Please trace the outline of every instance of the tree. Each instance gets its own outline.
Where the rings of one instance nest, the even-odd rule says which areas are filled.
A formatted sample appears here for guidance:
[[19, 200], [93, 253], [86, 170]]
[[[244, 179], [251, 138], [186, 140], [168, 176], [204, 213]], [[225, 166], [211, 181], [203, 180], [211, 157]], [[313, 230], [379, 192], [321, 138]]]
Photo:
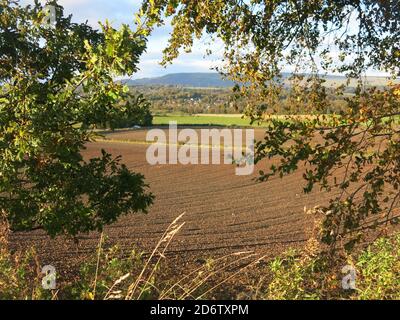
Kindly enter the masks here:
[[98, 124], [98, 127], [115, 129], [116, 128], [123, 128], [132, 127], [136, 125], [143, 126], [151, 126], [152, 124], [153, 117], [150, 110], [150, 103], [144, 99], [143, 94], [134, 95], [129, 92], [125, 98], [123, 103], [130, 106], [126, 111], [119, 116], [112, 119], [104, 119], [107, 121], [104, 123]]
[[[224, 44], [224, 64], [219, 70], [229, 78], [238, 82], [235, 91], [238, 96], [258, 96], [262, 102], [256, 105], [248, 105], [244, 113], [254, 121], [269, 121], [264, 141], [258, 142], [256, 159], [260, 161], [265, 158], [279, 158], [279, 163], [260, 173], [260, 179], [266, 181], [272, 174], [283, 176], [304, 167], [305, 192], [309, 192], [316, 186], [333, 193], [329, 204], [316, 210], [323, 215], [321, 241], [333, 245], [340, 239], [344, 239], [348, 249], [365, 235], [367, 230], [399, 222], [400, 150], [398, 118], [400, 114], [400, 90], [389, 83], [384, 89], [369, 86], [365, 77], [366, 72], [371, 69], [389, 72], [394, 79], [400, 74], [400, 8], [398, 1], [386, 0], [214, 0], [204, 1], [152, 0], [143, 2], [141, 13], [148, 17], [148, 28], [153, 28], [164, 23], [165, 18], [171, 18], [173, 30], [162, 63], [167, 64], [180, 54], [180, 49], [191, 50], [195, 38], [207, 35], [212, 39], [219, 38]], [[285, 84], [280, 77], [282, 68], [290, 66], [294, 71], [290, 83], [289, 105], [293, 108], [299, 104], [308, 106], [310, 117], [303, 119], [288, 116], [285, 122], [268, 116], [279, 102]], [[345, 95], [346, 106], [344, 110], [328, 116], [322, 110], [335, 110], [328, 100], [324, 76], [330, 73], [343, 73], [349, 78], [345, 85], [337, 88], [337, 95], [343, 95], [352, 81], [356, 88], [355, 93]]]
[[56, 17], [55, 23], [49, 23], [48, 10], [37, 2], [31, 6], [21, 6], [18, 1], [0, 0], [0, 205], [0, 211], [9, 222], [13, 230], [30, 230], [34, 228], [43, 228], [52, 236], [63, 234], [74, 235], [92, 230], [101, 230], [104, 225], [113, 222], [122, 214], [130, 212], [145, 212], [153, 199], [141, 174], [130, 172], [126, 166], [120, 163], [120, 157], [114, 158], [103, 150], [100, 157], [84, 160], [81, 152], [95, 136], [95, 125], [118, 118], [144, 103], [142, 99], [127, 103], [128, 88], [113, 79], [119, 76], [132, 74], [137, 71], [137, 64], [140, 56], [145, 49], [145, 31], [139, 28], [133, 32], [126, 24], [116, 31], [107, 21], [98, 32], [86, 24], [71, 23], [71, 16], [65, 18], [62, 7], [53, 0], [47, 4], [53, 6]]

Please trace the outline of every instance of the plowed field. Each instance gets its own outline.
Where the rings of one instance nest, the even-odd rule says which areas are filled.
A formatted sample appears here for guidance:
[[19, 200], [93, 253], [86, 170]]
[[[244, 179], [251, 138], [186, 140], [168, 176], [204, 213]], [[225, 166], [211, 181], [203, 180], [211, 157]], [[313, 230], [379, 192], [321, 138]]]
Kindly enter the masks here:
[[[160, 165], [150, 166], [147, 162], [145, 156], [148, 145], [139, 142], [145, 140], [145, 130], [115, 132], [105, 137], [113, 140], [88, 144], [85, 157], [92, 157], [98, 155], [102, 147], [114, 155], [122, 155], [123, 162], [132, 170], [144, 174], [152, 192], [156, 195], [155, 202], [148, 214], [128, 215], [120, 218], [118, 222], [106, 228], [110, 243], [119, 243], [124, 249], [129, 250], [135, 245], [148, 252], [152, 249], [170, 222], [182, 213], [186, 213], [183, 219], [187, 223], [169, 248], [168, 255], [184, 265], [209, 257], [216, 257], [236, 251], [248, 249], [271, 255], [281, 252], [289, 246], [298, 246], [303, 244], [306, 237], [305, 231], [312, 225], [311, 218], [304, 214], [304, 208], [325, 203], [329, 195], [317, 192], [307, 195], [301, 194], [303, 182], [301, 171], [282, 179], [275, 177], [266, 183], [260, 183], [255, 180], [258, 170], [272, 163], [260, 163], [253, 176], [236, 176], [233, 165]], [[61, 273], [67, 273], [76, 268], [85, 256], [94, 253], [100, 237], [98, 233], [80, 235], [78, 244], [62, 237], [51, 240], [41, 231], [18, 233], [12, 236], [12, 245], [25, 248], [34, 244], [38, 249], [44, 263], [55, 265]], [[256, 132], [256, 138], [262, 138], [262, 130]]]

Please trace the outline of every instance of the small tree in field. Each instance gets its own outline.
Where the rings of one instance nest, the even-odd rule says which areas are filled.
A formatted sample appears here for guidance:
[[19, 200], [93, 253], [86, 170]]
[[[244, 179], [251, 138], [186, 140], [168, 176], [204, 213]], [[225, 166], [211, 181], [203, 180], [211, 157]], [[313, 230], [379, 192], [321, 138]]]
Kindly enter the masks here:
[[63, 16], [63, 8], [54, 1], [48, 3], [55, 11], [55, 21], [50, 20], [46, 9], [36, 1], [34, 6], [21, 7], [17, 1], [0, 0], [0, 210], [14, 230], [30, 230], [34, 228], [43, 228], [52, 236], [63, 234], [75, 235], [80, 232], [99, 230], [106, 224], [113, 222], [123, 213], [145, 211], [152, 201], [152, 195], [146, 191], [147, 187], [141, 174], [130, 172], [126, 166], [120, 163], [120, 157], [114, 158], [103, 150], [99, 157], [86, 160], [80, 155], [86, 143], [93, 139], [95, 125], [101, 123], [111, 123], [125, 114], [141, 113], [144, 103], [143, 99], [128, 99], [129, 92], [125, 86], [114, 80], [117, 76], [130, 75], [137, 71], [138, 59], [145, 49], [145, 32], [139, 28], [134, 32], [125, 24], [118, 30], [111, 27], [109, 23], [102, 24], [100, 32], [85, 24], [71, 23], [71, 17]]
[[[254, 121], [270, 120], [264, 139], [257, 144], [257, 159], [278, 158], [278, 163], [260, 173], [260, 180], [266, 180], [272, 175], [284, 176], [300, 168], [304, 170], [305, 192], [309, 192], [317, 186], [333, 193], [330, 203], [316, 210], [323, 214], [321, 238], [324, 242], [333, 245], [343, 238], [349, 248], [366, 234], [365, 230], [379, 227], [381, 231], [390, 224], [399, 221], [400, 179], [400, 134], [399, 123], [400, 109], [400, 90], [395, 85], [378, 88], [369, 86], [365, 75], [370, 69], [388, 72], [394, 79], [400, 75], [400, 1], [383, 0], [229, 0], [191, 1], [183, 0], [143, 0], [142, 13], [149, 18], [149, 27], [163, 24], [166, 17], [172, 22], [173, 30], [162, 63], [169, 63], [179, 55], [182, 48], [190, 52], [195, 39], [207, 34], [213, 39], [219, 38], [224, 45], [224, 63], [220, 71], [243, 85], [236, 87], [237, 96], [257, 97], [258, 104], [248, 104], [244, 113]], [[346, 105], [342, 111], [326, 116], [326, 110], [335, 110], [328, 98], [328, 89], [323, 74], [340, 73], [347, 75], [348, 81], [336, 89], [336, 94], [345, 96]], [[282, 100], [282, 90], [290, 84], [290, 93], [288, 99], [290, 110], [305, 110], [309, 117], [287, 117], [286, 121], [268, 117]], [[281, 71], [285, 66], [294, 70], [291, 78], [282, 80]], [[347, 94], [349, 86], [354, 89], [352, 94]]]

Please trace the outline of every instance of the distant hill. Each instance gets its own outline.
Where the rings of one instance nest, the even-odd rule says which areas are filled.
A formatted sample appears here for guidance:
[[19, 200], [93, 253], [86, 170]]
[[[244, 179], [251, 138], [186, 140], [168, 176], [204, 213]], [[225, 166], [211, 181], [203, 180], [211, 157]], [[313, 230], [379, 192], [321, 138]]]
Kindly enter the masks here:
[[[121, 80], [130, 86], [168, 86], [191, 87], [232, 87], [235, 83], [228, 80], [224, 80], [219, 73], [213, 72], [207, 73], [173, 73], [158, 77], [137, 79], [138, 80]], [[345, 83], [345, 77], [336, 75], [328, 75], [326, 78], [326, 85], [331, 86], [336, 86]], [[376, 86], [383, 86], [387, 83], [387, 79], [383, 77], [368, 77], [368, 84]], [[283, 73], [282, 75], [285, 80], [290, 74], [288, 73]], [[355, 86], [355, 81], [352, 81], [351, 86]]]
[[231, 81], [222, 79], [221, 74], [215, 73], [178, 73], [168, 74], [164, 76], [151, 78], [145, 78], [134, 80], [128, 80], [126, 83], [130, 86], [149, 86], [153, 85], [168, 86], [197, 87], [231, 87], [235, 84]]

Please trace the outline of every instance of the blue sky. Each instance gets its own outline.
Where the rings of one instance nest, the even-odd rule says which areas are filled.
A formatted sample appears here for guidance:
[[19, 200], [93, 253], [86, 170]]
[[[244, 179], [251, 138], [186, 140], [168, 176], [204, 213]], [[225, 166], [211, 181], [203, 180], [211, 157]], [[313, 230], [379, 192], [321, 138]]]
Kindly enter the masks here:
[[[196, 41], [191, 53], [183, 53], [170, 65], [165, 68], [159, 65], [162, 57], [162, 51], [166, 46], [171, 28], [168, 24], [155, 30], [149, 39], [148, 44], [147, 51], [141, 58], [140, 66], [140, 71], [131, 78], [135, 79], [138, 78], [159, 76], [170, 73], [183, 72], [212, 72], [211, 68], [220, 65], [223, 51], [223, 45], [218, 41], [213, 43], [212, 47], [213, 51], [213, 55], [204, 58], [206, 46], [204, 40]], [[64, 8], [66, 14], [72, 14], [74, 22], [87, 22], [94, 27], [98, 27], [98, 21], [104, 21], [107, 19], [113, 23], [116, 27], [122, 23], [133, 24], [134, 19], [134, 15], [138, 10], [142, 0], [57, 0]], [[368, 75], [384, 75], [383, 73], [370, 70]], [[33, 3], [34, 0], [19, 0], [23, 4]], [[290, 68], [284, 71], [291, 71]]]
[[[188, 54], [184, 53], [171, 65], [166, 68], [159, 65], [162, 55], [162, 49], [166, 47], [171, 29], [168, 25], [156, 29], [149, 39], [148, 44], [147, 51], [141, 58], [140, 66], [140, 71], [131, 78], [138, 78], [158, 76], [170, 73], [181, 72], [212, 72], [210, 68], [219, 64], [220, 57], [216, 55], [204, 59], [205, 45], [200, 41], [196, 42], [192, 52]], [[98, 27], [98, 21], [105, 21], [107, 18], [115, 27], [122, 23], [127, 23], [132, 24], [134, 20], [134, 13], [140, 8], [141, 0], [58, 0], [58, 3], [63, 6], [66, 14], [73, 14], [73, 22], [83, 22], [87, 20], [90, 25], [94, 27]], [[22, 4], [33, 3], [33, 0], [21, 0]]]

